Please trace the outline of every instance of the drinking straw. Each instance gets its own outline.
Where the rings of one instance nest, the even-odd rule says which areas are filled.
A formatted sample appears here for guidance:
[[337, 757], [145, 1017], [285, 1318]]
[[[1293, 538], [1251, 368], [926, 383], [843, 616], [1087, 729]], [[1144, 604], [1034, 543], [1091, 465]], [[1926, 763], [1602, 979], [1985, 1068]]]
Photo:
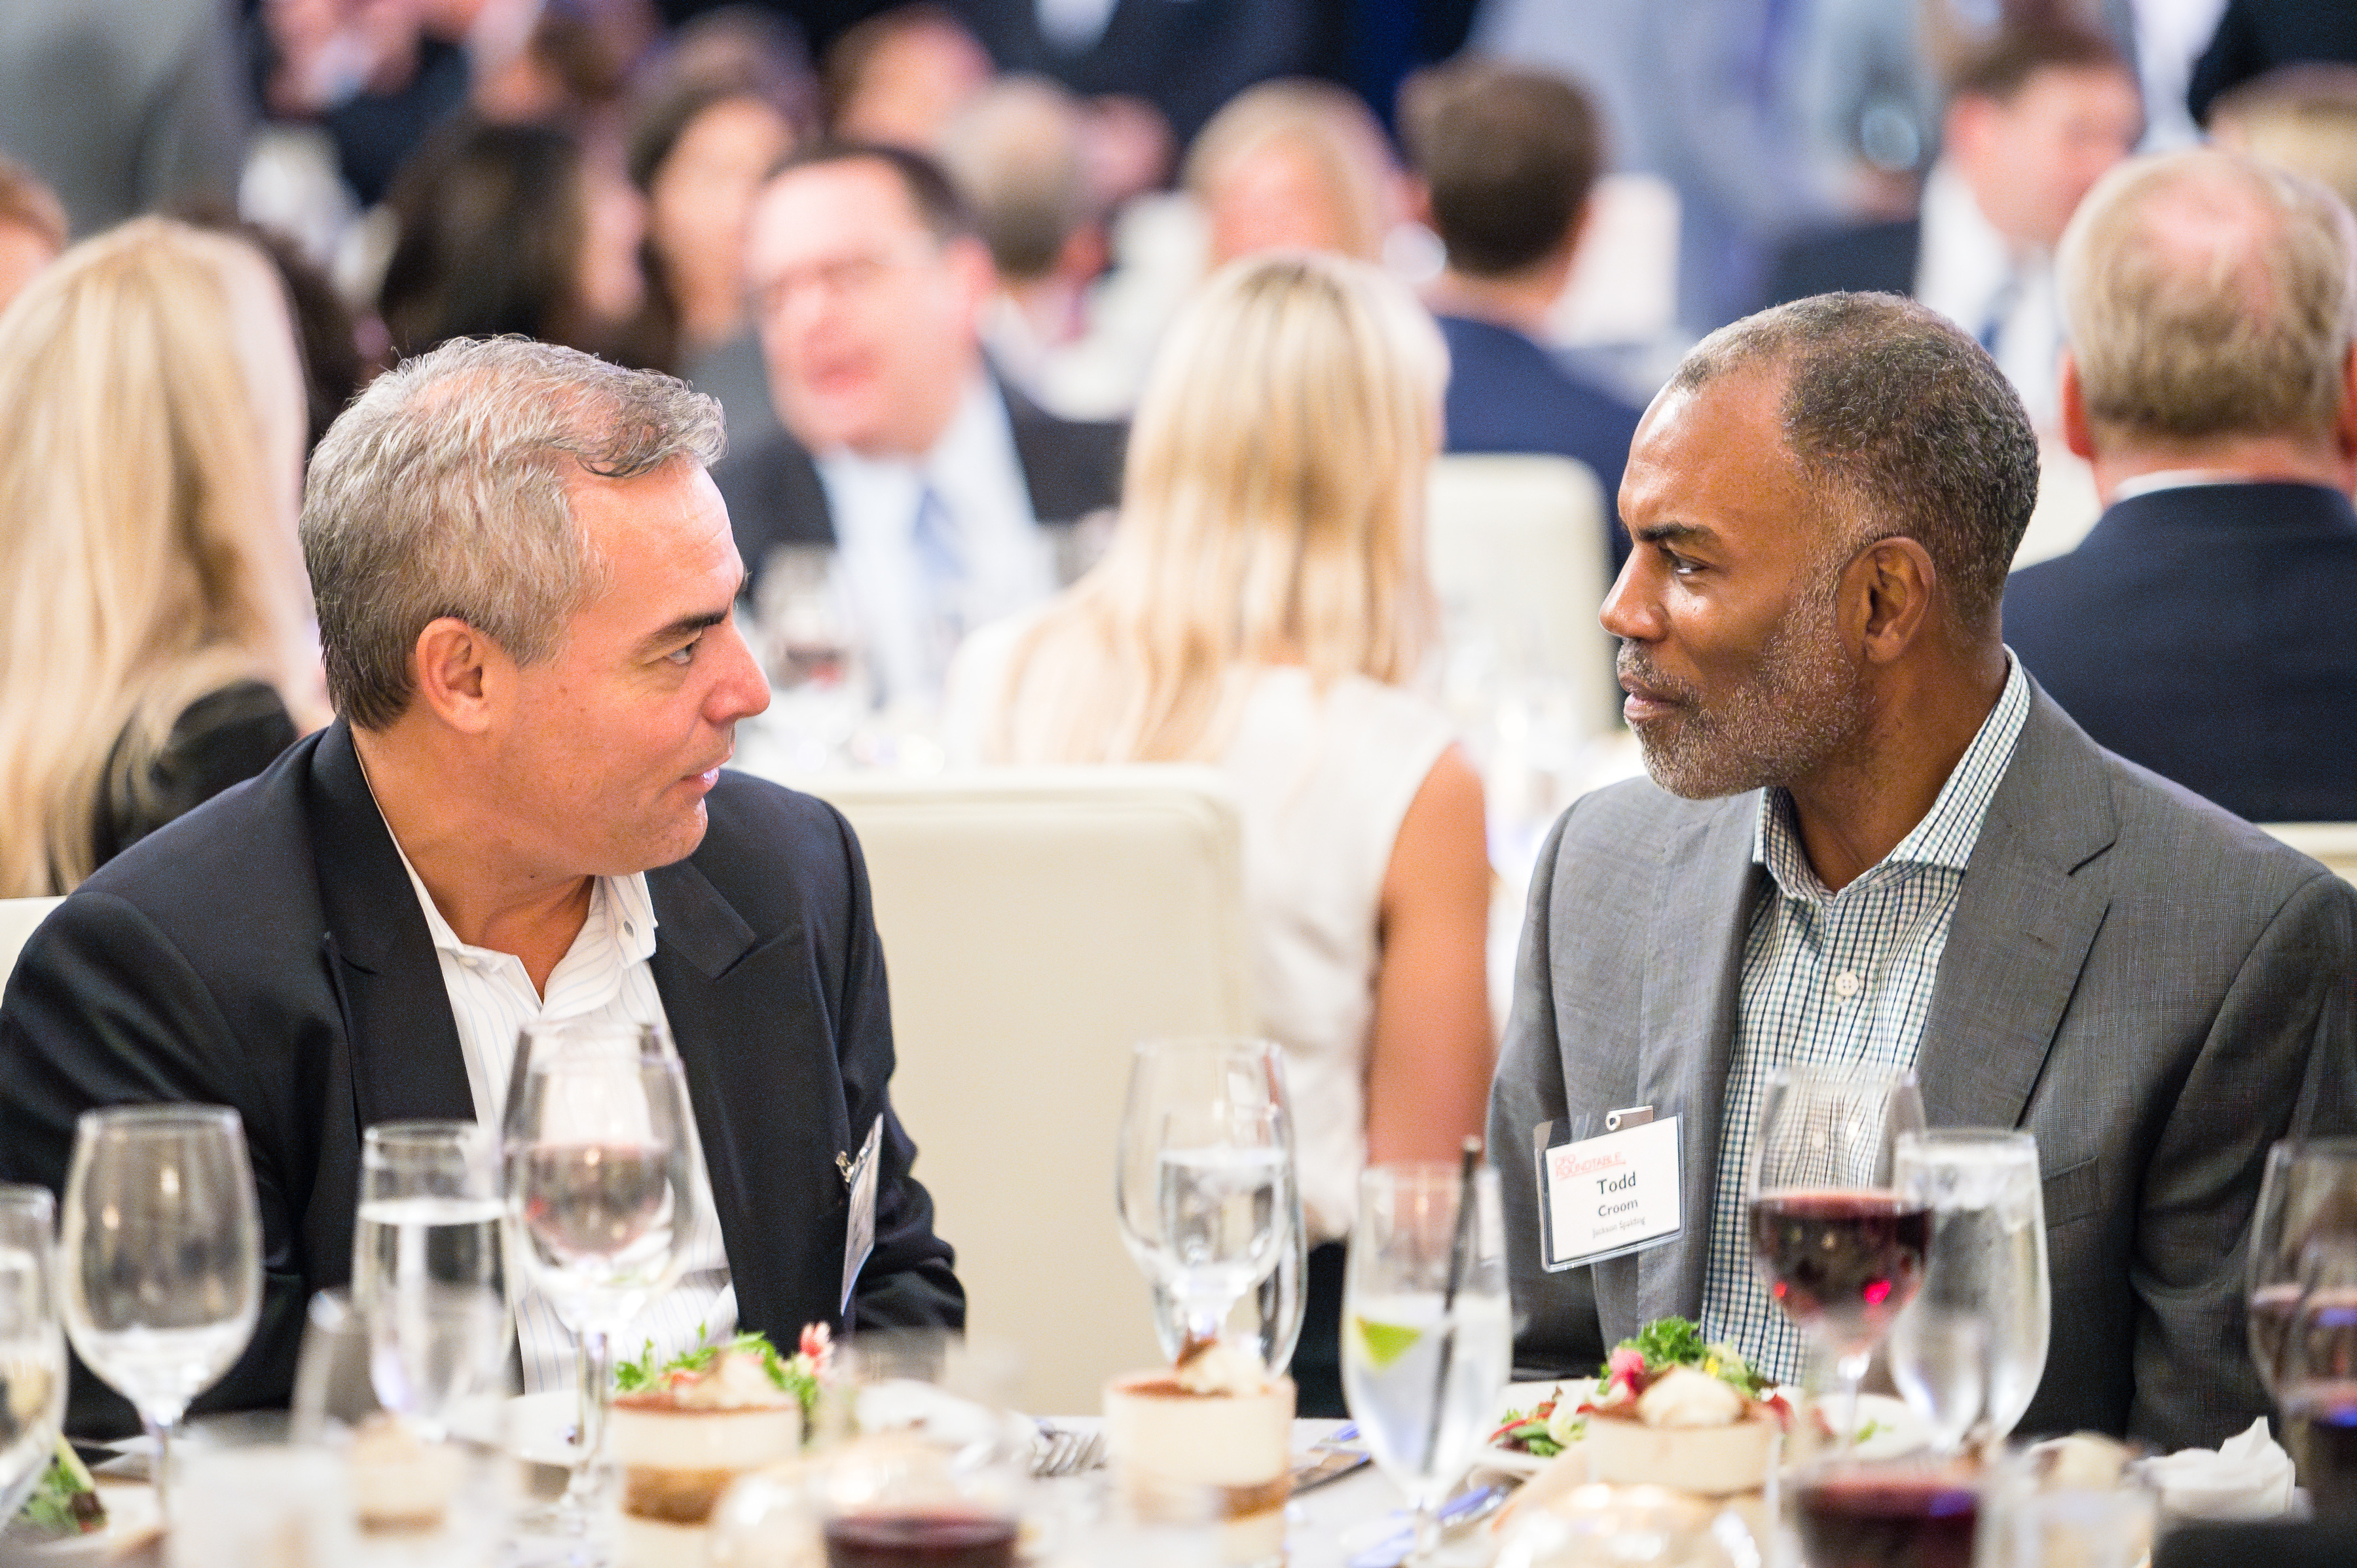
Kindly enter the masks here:
[[1435, 1389], [1425, 1451], [1428, 1460], [1437, 1444], [1454, 1348], [1453, 1304], [1462, 1279], [1472, 1233], [1470, 1222], [1476, 1200], [1472, 1184], [1483, 1144], [1478, 1135], [1467, 1135], [1462, 1145], [1458, 1197], [1443, 1300], [1442, 1326]]

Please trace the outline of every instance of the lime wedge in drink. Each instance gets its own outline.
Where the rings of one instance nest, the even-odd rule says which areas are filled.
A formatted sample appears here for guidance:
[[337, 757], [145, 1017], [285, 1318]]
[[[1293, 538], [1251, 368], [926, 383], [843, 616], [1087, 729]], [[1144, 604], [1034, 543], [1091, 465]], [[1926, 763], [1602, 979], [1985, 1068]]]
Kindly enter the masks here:
[[1421, 1328], [1375, 1321], [1360, 1315], [1352, 1319], [1363, 1342], [1369, 1365], [1375, 1369], [1384, 1369], [1413, 1346], [1424, 1334]]

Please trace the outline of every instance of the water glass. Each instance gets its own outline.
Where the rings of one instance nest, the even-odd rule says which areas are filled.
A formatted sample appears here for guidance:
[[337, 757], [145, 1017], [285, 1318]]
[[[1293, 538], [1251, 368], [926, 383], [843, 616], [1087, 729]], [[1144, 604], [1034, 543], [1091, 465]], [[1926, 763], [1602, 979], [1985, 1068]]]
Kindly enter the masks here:
[[1775, 1069], [1767, 1090], [1746, 1191], [1755, 1271], [1781, 1309], [1835, 1366], [1846, 1405], [1836, 1430], [1855, 1431], [1857, 1392], [1874, 1352], [1920, 1285], [1930, 1230], [1930, 1211], [1923, 1200], [1904, 1197], [1893, 1184], [1896, 1139], [1925, 1125], [1914, 1074], [1844, 1076], [1787, 1067]]
[[1889, 1367], [1902, 1396], [1930, 1428], [1934, 1446], [1944, 1452], [2007, 1436], [2034, 1396], [2043, 1373], [2049, 1346], [2050, 1303], [2040, 1171], [2035, 1138], [2028, 1133], [1961, 1129], [1900, 1133], [1895, 1150], [1895, 1186], [1905, 1197], [1929, 1205], [1932, 1221], [1922, 1286], [1890, 1331]]
[[1359, 1179], [1359, 1221], [1350, 1248], [1343, 1309], [1342, 1372], [1346, 1401], [1375, 1461], [1405, 1496], [1416, 1517], [1417, 1557], [1428, 1556], [1438, 1541], [1437, 1509], [1471, 1466], [1491, 1424], [1511, 1369], [1512, 1338], [1497, 1173], [1487, 1165], [1476, 1169], [1469, 1186], [1456, 1164], [1406, 1163], [1371, 1166]]
[[93, 1111], [81, 1115], [65, 1193], [61, 1230], [62, 1316], [73, 1348], [90, 1369], [132, 1402], [154, 1443], [158, 1512], [170, 1523], [171, 1435], [192, 1401], [224, 1374], [245, 1348], [257, 1323], [262, 1294], [258, 1205], [240, 1117], [229, 1107], [150, 1104]]
[[49, 1192], [38, 1187], [0, 1185], [0, 1521], [13, 1518], [49, 1464], [60, 1429], [66, 1398], [68, 1369], [54, 1299], [54, 1203]]
[[658, 1032], [647, 1026], [528, 1026], [523, 1032], [506, 1113], [504, 1149], [509, 1208], [529, 1278], [577, 1340], [581, 1393], [579, 1459], [563, 1498], [547, 1517], [526, 1520], [526, 1532], [585, 1538], [594, 1528], [612, 1380], [612, 1340], [677, 1279], [700, 1216], [692, 1112], [682, 1067]]
[[2279, 1142], [2270, 1148], [2252, 1222], [2246, 1259], [2246, 1326], [2253, 1365], [2271, 1396], [2279, 1397], [2279, 1370], [2286, 1340], [2303, 1293], [2303, 1257], [2313, 1243], [2357, 1242], [2357, 1138]]
[[1308, 1246], [1294, 1165], [1294, 1126], [1281, 1047], [1266, 1040], [1225, 1036], [1146, 1041], [1134, 1052], [1117, 1161], [1115, 1206], [1125, 1242], [1151, 1285], [1156, 1328], [1166, 1354], [1174, 1359], [1200, 1326], [1192, 1322], [1183, 1273], [1174, 1266], [1165, 1243], [1160, 1157], [1171, 1114], [1247, 1117], [1262, 1112], [1272, 1117], [1284, 1154], [1285, 1189], [1277, 1201], [1285, 1223], [1274, 1264], [1231, 1308], [1218, 1334], [1256, 1350], [1272, 1377], [1285, 1373], [1299, 1337], [1304, 1315]]
[[363, 1136], [361, 1188], [355, 1234], [350, 1302], [368, 1329], [371, 1381], [384, 1410], [405, 1419], [429, 1442], [445, 1436], [451, 1408], [485, 1391], [500, 1374], [511, 1330], [505, 1283], [499, 1142], [489, 1130], [473, 1122], [405, 1122], [371, 1127]]

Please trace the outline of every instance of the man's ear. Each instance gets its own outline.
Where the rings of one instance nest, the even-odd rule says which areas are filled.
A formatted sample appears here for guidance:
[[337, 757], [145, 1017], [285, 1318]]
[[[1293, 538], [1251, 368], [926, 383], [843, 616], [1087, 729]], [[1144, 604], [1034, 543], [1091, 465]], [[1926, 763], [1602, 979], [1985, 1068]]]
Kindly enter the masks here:
[[2059, 413], [2065, 444], [2073, 454], [2084, 461], [2093, 462], [2095, 455], [2091, 424], [2085, 408], [2083, 388], [2074, 354], [2067, 348], [2061, 351], [2059, 368]]
[[2334, 436], [2339, 452], [2344, 460], [2357, 457], [2357, 345], [2352, 345], [2343, 368], [2343, 385], [2340, 411], [2335, 423]]
[[1901, 536], [1879, 540], [1855, 558], [1844, 571], [1842, 585], [1845, 618], [1854, 628], [1861, 655], [1869, 663], [1890, 664], [1901, 658], [1924, 631], [1937, 588], [1937, 569], [1927, 551], [1917, 541]]
[[414, 652], [418, 703], [444, 724], [461, 734], [480, 735], [491, 726], [513, 667], [504, 650], [483, 632], [457, 618], [443, 617], [429, 622], [419, 634]]
[[997, 289], [997, 273], [988, 248], [978, 239], [967, 235], [952, 241], [944, 251], [943, 260], [970, 313], [978, 317], [981, 311]]

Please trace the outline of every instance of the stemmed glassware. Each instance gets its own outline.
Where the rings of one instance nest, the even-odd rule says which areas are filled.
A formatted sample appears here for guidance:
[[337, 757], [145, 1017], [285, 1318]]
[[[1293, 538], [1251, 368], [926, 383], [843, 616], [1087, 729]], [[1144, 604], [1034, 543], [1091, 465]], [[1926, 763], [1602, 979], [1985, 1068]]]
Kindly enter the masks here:
[[1835, 1076], [1790, 1067], [1775, 1069], [1768, 1087], [1748, 1185], [1748, 1213], [1754, 1267], [1776, 1301], [1835, 1369], [1845, 1400], [1839, 1432], [1856, 1430], [1857, 1391], [1873, 1353], [1921, 1285], [1932, 1224], [1929, 1204], [1894, 1187], [1894, 1152], [1899, 1135], [1924, 1128], [1923, 1109], [1914, 1075]]
[[48, 1190], [36, 1187], [0, 1185], [0, 1520], [13, 1518], [50, 1462], [61, 1424], [66, 1398], [68, 1368], [53, 1294], [55, 1205]]
[[681, 1065], [653, 1027], [575, 1024], [526, 1026], [505, 1113], [505, 1150], [509, 1207], [529, 1277], [576, 1339], [581, 1389], [580, 1460], [552, 1515], [526, 1528], [571, 1537], [589, 1534], [595, 1513], [612, 1384], [612, 1339], [678, 1278], [698, 1215], [691, 1106]]
[[[1208, 1036], [1141, 1043], [1133, 1058], [1116, 1168], [1116, 1208], [1125, 1242], [1153, 1287], [1157, 1329], [1166, 1352], [1175, 1357], [1189, 1337], [1238, 1332], [1231, 1316], [1250, 1317], [1253, 1347], [1273, 1376], [1286, 1371], [1301, 1332], [1308, 1247], [1294, 1164], [1293, 1123], [1281, 1047], [1261, 1039]], [[1251, 1304], [1245, 1315], [1232, 1313], [1239, 1300]]]
[[2285, 1343], [2304, 1293], [2303, 1256], [2317, 1241], [2335, 1236], [2357, 1243], [2357, 1138], [2279, 1142], [2270, 1148], [2252, 1222], [2246, 1257], [2246, 1326], [2254, 1368], [2272, 1396], [2276, 1396]]
[[445, 1436], [453, 1407], [490, 1390], [501, 1369], [510, 1330], [502, 1250], [503, 1202], [499, 1141], [490, 1130], [473, 1122], [408, 1122], [371, 1126], [363, 1135], [361, 1191], [355, 1231], [351, 1302], [368, 1331], [370, 1380], [382, 1409], [406, 1419], [430, 1442]]
[[1931, 1428], [1935, 1446], [1952, 1452], [1966, 1442], [1991, 1443], [2007, 1436], [2033, 1398], [2044, 1369], [2050, 1331], [2050, 1301], [2040, 1172], [2035, 1139], [2029, 1133], [1964, 1129], [1900, 1133], [1896, 1143], [1894, 1184], [1902, 1197], [1929, 1205], [1932, 1226], [1921, 1289], [1890, 1329], [1890, 1371], [1903, 1397]]
[[1491, 1424], [1511, 1370], [1512, 1326], [1507, 1289], [1497, 1172], [1436, 1162], [1371, 1166], [1360, 1176], [1358, 1220], [1349, 1251], [1343, 1306], [1342, 1377], [1347, 1403], [1376, 1462], [1405, 1496], [1415, 1515], [1416, 1557], [1427, 1556], [1438, 1546], [1438, 1508], [1474, 1460]]
[[62, 1316], [74, 1349], [91, 1370], [133, 1403], [155, 1444], [154, 1467], [159, 1510], [169, 1522], [172, 1434], [192, 1400], [228, 1371], [254, 1333], [262, 1296], [259, 1210], [241, 1121], [235, 1110], [198, 1104], [104, 1108], [81, 1114], [64, 1198], [61, 1231]]

